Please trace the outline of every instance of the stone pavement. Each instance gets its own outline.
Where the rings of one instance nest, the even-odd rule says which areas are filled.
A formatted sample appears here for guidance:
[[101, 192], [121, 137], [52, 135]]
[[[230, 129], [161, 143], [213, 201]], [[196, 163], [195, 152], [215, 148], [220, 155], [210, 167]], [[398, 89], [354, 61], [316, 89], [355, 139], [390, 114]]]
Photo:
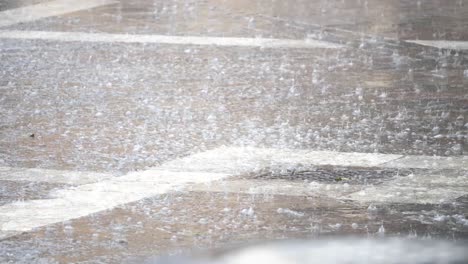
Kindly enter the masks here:
[[[40, 256], [48, 261], [71, 262], [88, 260], [109, 262], [120, 261], [137, 256], [165, 254], [205, 248], [218, 248], [261, 239], [304, 238], [333, 235], [364, 235], [372, 237], [393, 236], [416, 237], [429, 237], [443, 239], [464, 239], [468, 237], [467, 203], [468, 191], [468, 159], [461, 157], [407, 156], [399, 155], [257, 148], [223, 147], [165, 163], [157, 167], [120, 176], [92, 173], [77, 173], [43, 170], [3, 168], [1, 178], [21, 182], [64, 183], [68, 184], [39, 192], [46, 196], [37, 198], [19, 194], [17, 198], [22, 200], [0, 206], [2, 245], [4, 260], [30, 261], [14, 254], [25, 251], [33, 258]], [[255, 177], [267, 171], [279, 177]], [[303, 172], [310, 172], [306, 179]], [[16, 190], [23, 189], [19, 184]], [[53, 253], [47, 253], [53, 247]]]
[[[142, 263], [161, 255], [211, 253], [265, 241], [291, 239], [313, 239], [300, 244], [317, 246], [323, 237], [392, 238], [409, 239], [415, 251], [453, 246], [455, 255], [458, 246], [449, 243], [468, 239], [468, 3], [462, 0], [444, 1], [375, 0], [355, 1], [290, 0], [286, 1], [140, 0], [131, 1], [107, 0], [0, 0], [0, 263]], [[400, 240], [380, 240], [375, 247], [412, 248]], [[357, 240], [356, 244], [368, 245], [370, 240]], [[337, 242], [342, 250], [352, 250]]]

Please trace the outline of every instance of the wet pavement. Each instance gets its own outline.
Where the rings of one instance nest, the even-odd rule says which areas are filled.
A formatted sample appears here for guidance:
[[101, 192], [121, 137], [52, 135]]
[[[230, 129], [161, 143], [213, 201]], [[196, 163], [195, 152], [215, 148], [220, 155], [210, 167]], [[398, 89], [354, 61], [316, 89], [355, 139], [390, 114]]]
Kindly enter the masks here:
[[[381, 57], [365, 51], [345, 50], [269, 50], [238, 48], [234, 49], [202, 47], [144, 46], [136, 44], [62, 43], [58, 46], [46, 41], [21, 41], [3, 40], [2, 68], [6, 72], [2, 89], [2, 151], [0, 157], [6, 165], [103, 171], [140, 169], [170, 159], [222, 145], [249, 145], [271, 147], [307, 148], [346, 151], [436, 155], [462, 155], [467, 149], [467, 79], [463, 74], [467, 61], [463, 53], [452, 55], [443, 52], [419, 50], [428, 56], [432, 53], [434, 57], [415, 59], [389, 53]], [[20, 59], [26, 56], [36, 57], [35, 61]], [[64, 46], [74, 52], [63, 52]]]
[[[463, 48], [468, 40], [468, 2], [461, 0], [321, 1], [276, 1], [148, 0], [126, 1], [88, 0], [75, 4], [67, 0], [41, 1], [0, 1], [0, 262], [13, 263], [98, 263], [141, 262], [162, 255], [223, 249], [260, 241], [348, 236], [371, 238], [391, 237], [451, 241], [468, 239], [468, 49]], [[418, 45], [419, 40], [434, 41], [426, 45]]]
[[2, 241], [3, 261], [11, 260], [28, 262], [39, 257], [50, 262], [68, 263], [84, 261], [112, 263], [119, 262], [138, 256], [151, 256], [195, 252], [212, 248], [234, 247], [264, 240], [279, 240], [289, 238], [315, 238], [342, 235], [362, 236], [367, 238], [400, 237], [407, 239], [447, 239], [451, 241], [467, 237], [468, 233], [465, 216], [460, 214], [460, 210], [467, 212], [466, 203], [463, 209], [455, 205], [429, 205], [407, 204], [375, 205], [367, 206], [347, 201], [338, 201], [330, 199], [313, 197], [297, 197], [278, 195], [256, 195], [225, 193], [189, 193], [172, 194], [140, 201], [87, 217], [47, 226], [25, 234]]

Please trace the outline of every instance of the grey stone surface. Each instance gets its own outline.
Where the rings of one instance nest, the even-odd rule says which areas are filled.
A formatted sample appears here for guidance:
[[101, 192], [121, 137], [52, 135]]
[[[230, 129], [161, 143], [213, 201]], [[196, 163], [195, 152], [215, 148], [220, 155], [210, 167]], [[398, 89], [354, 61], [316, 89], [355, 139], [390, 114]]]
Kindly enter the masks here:
[[[0, 263], [119, 263], [131, 256], [150, 257], [200, 249], [212, 250], [256, 241], [334, 236], [435, 238], [443, 240], [468, 239], [466, 161], [468, 146], [468, 53], [462, 49], [468, 40], [468, 6], [465, 1], [355, 0], [346, 1], [298, 0], [279, 1], [149, 0], [124, 1], [79, 11], [88, 1], [54, 7], [43, 1], [20, 1], [0, 0], [0, 19], [16, 22], [0, 29], [0, 179], [15, 181], [13, 189], [27, 191], [20, 185], [33, 178], [33, 200], [1, 206], [0, 230], [29, 230], [25, 233], [0, 233]], [[190, 173], [221, 172], [240, 175], [266, 169], [296, 169], [310, 166], [328, 166], [333, 168], [319, 183], [272, 179], [264, 180], [238, 179], [191, 185], [192, 189], [175, 188], [159, 193], [158, 189], [172, 182], [201, 180]], [[411, 170], [414, 174], [388, 177], [384, 180], [351, 184], [332, 170], [358, 166], [362, 169]], [[54, 199], [44, 199], [49, 191], [37, 179], [61, 183], [72, 178], [76, 187], [54, 192]], [[243, 38], [239, 43], [258, 43], [269, 38], [278, 39], [284, 46], [233, 45], [232, 38]], [[284, 43], [332, 43], [336, 49], [288, 46]], [[23, 7], [32, 12], [27, 16], [5, 17], [9, 9]], [[158, 186], [158, 179], [147, 178], [163, 171], [188, 173], [168, 176]], [[173, 42], [143, 41], [164, 35]], [[438, 48], [439, 43], [458, 41], [453, 48]], [[52, 9], [29, 9], [27, 5], [39, 3]], [[0, 195], [18, 198], [9, 187]], [[134, 44], [121, 41], [132, 38], [140, 40]], [[11, 36], [18, 31], [27, 39]], [[342, 181], [330, 183], [330, 179], [341, 177]], [[191, 159], [193, 154], [202, 155], [202, 159]], [[112, 176], [104, 181], [96, 175]], [[433, 41], [418, 44], [411, 40]], [[158, 170], [146, 170], [162, 165]]]

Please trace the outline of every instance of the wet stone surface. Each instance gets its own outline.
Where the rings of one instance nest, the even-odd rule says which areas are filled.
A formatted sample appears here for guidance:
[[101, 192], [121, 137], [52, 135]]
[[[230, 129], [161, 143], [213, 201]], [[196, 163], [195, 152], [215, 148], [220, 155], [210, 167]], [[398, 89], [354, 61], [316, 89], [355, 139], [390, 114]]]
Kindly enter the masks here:
[[273, 240], [291, 238], [313, 238], [340, 235], [352, 235], [370, 237], [404, 237], [440, 239], [468, 239], [468, 203], [438, 205], [404, 204], [362, 204], [325, 198], [217, 193], [191, 193], [178, 193], [147, 199], [86, 217], [40, 228], [33, 232], [17, 236], [0, 242], [0, 258], [1, 262], [14, 261], [22, 261], [42, 258], [48, 261], [58, 261], [62, 263], [82, 261], [91, 261], [119, 262], [130, 256], [150, 256], [240, 245], [249, 242], [261, 240]]
[[[223, 145], [245, 145], [266, 147], [427, 155], [463, 155], [468, 147], [467, 79], [462, 74], [468, 63], [467, 54], [463, 52], [454, 53], [413, 47], [401, 54], [402, 46], [393, 50], [388, 47], [381, 48], [378, 43], [370, 49], [320, 50], [271, 50], [267, 49], [192, 47], [161, 45], [86, 43], [63, 43], [59, 45], [44, 41], [21, 41], [5, 40], [0, 43], [2, 50], [0, 63], [2, 79], [0, 114], [0, 162], [11, 166], [38, 167], [102, 171], [115, 170], [125, 171], [153, 166], [171, 159]], [[33, 62], [23, 58], [34, 58]], [[107, 61], [115, 61], [107, 66]]]
[[0, 206], [6, 204], [14, 202], [18, 202], [36, 199], [45, 199], [50, 198], [49, 195], [52, 191], [65, 188], [70, 187], [70, 185], [54, 183], [34, 182], [19, 181], [14, 181], [0, 180]]
[[[404, 40], [468, 41], [468, 2], [461, 0], [366, 0], [294, 0], [282, 1], [260, 0], [138, 0], [86, 5], [78, 10], [64, 1], [31, 15], [40, 19], [30, 21], [25, 17], [5, 18], [5, 10], [45, 2], [49, 0], [0, 0], [0, 21], [18, 22], [0, 30], [41, 31], [41, 39], [0, 38], [0, 168], [56, 169], [52, 178], [64, 180], [76, 171], [106, 172], [107, 177], [90, 176], [87, 182], [97, 183], [62, 192], [71, 195], [49, 202], [49, 192], [70, 187], [64, 184], [21, 182], [8, 175], [0, 183], [0, 210], [7, 219], [0, 227], [0, 263], [121, 263], [129, 259], [145, 260], [154, 256], [242, 246], [255, 241], [352, 236], [363, 238], [405, 238], [428, 241], [468, 241], [468, 202], [466, 156], [468, 152], [468, 51], [421, 46]], [[160, 186], [145, 184], [144, 177], [108, 186], [99, 181], [156, 167], [169, 161], [222, 146], [264, 148], [277, 150], [298, 149], [384, 154], [415, 155], [387, 163], [388, 168], [313, 167], [301, 166], [284, 169], [256, 167], [252, 173], [184, 189], [167, 190], [167, 194], [147, 198]], [[114, 32], [129, 38], [136, 34], [165, 35], [169, 40], [176, 36], [217, 37], [218, 41], [230, 42], [229, 37], [262, 38], [303, 41], [312, 40], [341, 45], [338, 49], [199, 45], [113, 42]], [[72, 40], [70, 32], [96, 33], [88, 36], [87, 42]], [[392, 169], [395, 164], [408, 167], [434, 168], [434, 170]], [[63, 39], [51, 39], [48, 31], [61, 31]], [[236, 171], [236, 155], [225, 167]], [[58, 214], [56, 208], [69, 209], [68, 218]], [[43, 175], [48, 172], [21, 174], [24, 178]], [[40, 199], [26, 208], [20, 202]], [[23, 234], [16, 232], [32, 226], [40, 226]], [[105, 36], [109, 42], [102, 42], [92, 36]], [[434, 156], [457, 157], [453, 161]], [[268, 163], [267, 157], [260, 157], [261, 164]], [[190, 164], [195, 170], [205, 164]], [[21, 32], [30, 37], [38, 32]], [[107, 192], [113, 201], [106, 203]]]
[[229, 179], [233, 180], [242, 179], [269, 180], [280, 180], [325, 183], [342, 183], [363, 185], [372, 184], [380, 184], [384, 182], [389, 181], [397, 177], [403, 177], [413, 174], [412, 170], [387, 169], [377, 168], [372, 169], [366, 168], [326, 167], [306, 168], [299, 167], [294, 169], [270, 170], [265, 169], [261, 171], [253, 173], [247, 176], [233, 177]]
[[328, 30], [346, 32], [353, 32], [357, 35], [373, 35], [379, 37], [406, 39], [433, 39], [468, 40], [466, 29], [468, 25], [468, 6], [465, 1], [455, 0], [444, 2], [436, 0], [417, 1], [405, 0], [389, 0], [384, 2], [377, 0], [361, 1], [357, 0], [345, 1], [300, 0], [279, 1], [261, 0], [254, 3], [246, 0], [235, 1], [197, 0], [179, 0], [161, 1], [140, 0], [136, 1], [119, 1], [115, 4], [75, 13], [60, 17], [54, 17], [15, 26], [13, 28], [25, 30], [39, 30], [45, 28], [55, 31], [75, 31], [120, 33], [131, 32], [137, 34], [227, 36], [293, 38], [320, 37]]

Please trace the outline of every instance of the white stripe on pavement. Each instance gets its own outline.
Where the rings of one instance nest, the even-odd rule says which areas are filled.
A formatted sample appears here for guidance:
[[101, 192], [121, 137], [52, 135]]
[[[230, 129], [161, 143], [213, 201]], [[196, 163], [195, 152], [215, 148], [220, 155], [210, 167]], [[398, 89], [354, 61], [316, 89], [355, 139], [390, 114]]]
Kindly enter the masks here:
[[7, 10], [0, 12], [0, 27], [10, 26], [15, 24], [34, 21], [43, 18], [54, 16], [62, 15], [68, 13], [79, 11], [101, 6], [117, 3], [116, 1], [108, 0], [78, 0], [80, 1], [72, 0], [54, 0], [56, 1], [51, 1], [28, 6], [12, 9]]
[[213, 182], [208, 185], [204, 184], [198, 184], [187, 187], [189, 191], [204, 192], [240, 193], [271, 196], [274, 195], [297, 196], [304, 196], [337, 199], [353, 200], [358, 202], [371, 203], [375, 202], [380, 203], [438, 204], [450, 202], [457, 198], [468, 194], [468, 174], [452, 175], [448, 175], [448, 171], [443, 174], [417, 174], [409, 176], [398, 176], [390, 181], [377, 185], [366, 185], [346, 184], [346, 181], [339, 183], [327, 183], [280, 180], [234, 180]]
[[449, 202], [461, 196], [468, 194], [468, 173], [464, 171], [450, 170], [452, 171], [443, 170], [433, 172], [418, 172], [413, 175], [402, 177], [397, 177], [393, 180], [381, 185], [373, 186], [363, 186], [362, 190], [355, 192], [344, 198], [352, 199], [356, 201], [365, 202], [396, 203], [422, 203], [437, 204]]
[[125, 176], [103, 181], [98, 183], [83, 185], [73, 189], [67, 189], [55, 192], [55, 199], [33, 200], [8, 204], [0, 207], [0, 231], [28, 231], [38, 227], [77, 218], [116, 207], [116, 206], [140, 200], [149, 197], [170, 192], [182, 188], [187, 184], [192, 183], [202, 183], [221, 179], [228, 175], [217, 173], [172, 172], [151, 170], [153, 171], [135, 172]]
[[72, 41], [85, 42], [96, 42], [113, 43], [117, 42], [126, 43], [143, 43], [162, 44], [185, 45], [219, 46], [240, 47], [282, 48], [289, 48], [312, 49], [318, 48], [329, 49], [334, 49], [343, 48], [344, 46], [337, 44], [327, 42], [308, 39], [301, 40], [287, 39], [257, 38], [214, 37], [190, 36], [147, 35], [118, 34], [102, 33], [68, 32], [29, 31], [18, 31], [12, 30], [10, 31], [0, 31], [0, 38], [7, 39], [19, 39], [40, 40], [61, 41], [68, 42]]
[[308, 183], [301, 181], [275, 180], [231, 180], [227, 181], [219, 181], [208, 184], [197, 184], [187, 187], [187, 190], [197, 192], [211, 192], [234, 193], [239, 193], [265, 195], [265, 196], [274, 195], [296, 196], [323, 197], [339, 199], [358, 191], [359, 191], [365, 187], [362, 185], [336, 184], [312, 182]]
[[[408, 156], [388, 154], [364, 153], [354, 153], [285, 149], [221, 147], [216, 149], [164, 164], [161, 168], [169, 170], [204, 171], [226, 173], [233, 175], [237, 175], [267, 168], [293, 167], [298, 165], [313, 166], [332, 166], [369, 168], [373, 167], [403, 169], [415, 168], [435, 170], [445, 169], [456, 171], [460, 170], [464, 171], [468, 170], [468, 157]], [[191, 190], [196, 191], [231, 192], [278, 195], [291, 195], [326, 196], [332, 198], [342, 198], [365, 202], [431, 203], [435, 204], [452, 200], [468, 193], [468, 186], [463, 182], [468, 182], [468, 174], [464, 173], [453, 175], [445, 171], [440, 174], [417, 174], [410, 177], [397, 177], [393, 180], [377, 187], [360, 185], [330, 184], [314, 183], [310, 184], [279, 181], [244, 180], [214, 183], [209, 186], [203, 185], [190, 186]]]
[[[140, 172], [133, 172], [121, 177], [114, 177], [100, 182], [82, 185], [74, 188], [53, 192], [53, 199], [33, 200], [8, 204], [0, 207], [0, 232], [11, 232], [28, 231], [42, 226], [77, 218], [149, 197], [178, 190], [219, 191], [224, 190], [237, 192], [300, 195], [319, 195], [329, 192], [328, 197], [345, 198], [361, 201], [404, 202], [439, 202], [441, 198], [452, 199], [467, 193], [465, 185], [459, 185], [467, 180], [468, 175], [462, 174], [445, 175], [452, 180], [427, 177], [423, 175], [413, 178], [398, 177], [392, 181], [376, 187], [370, 186], [346, 186], [342, 184], [315, 184], [309, 185], [290, 183], [283, 181], [252, 181], [218, 182], [226, 177], [247, 173], [266, 168], [281, 168], [301, 165], [310, 166], [319, 165], [365, 167], [379, 167], [408, 168], [422, 164], [427, 160], [430, 165], [435, 158], [437, 167], [461, 170], [468, 170], [465, 158], [452, 158], [366, 153], [351, 153], [322, 151], [241, 147], [222, 147], [165, 163], [156, 168]], [[401, 196], [402, 191], [415, 195]], [[406, 199], [398, 199], [399, 195]]]
[[113, 177], [112, 174], [92, 172], [76, 171], [55, 170], [47, 169], [25, 168], [0, 167], [0, 180], [17, 181], [43, 182], [54, 183], [61, 183], [73, 185], [79, 185], [97, 182], [109, 179]]
[[407, 42], [421, 45], [443, 49], [462, 50], [468, 50], [468, 41], [458, 41], [438, 40], [404, 40]]
[[437, 156], [420, 156], [412, 155], [410, 156], [405, 156], [397, 160], [391, 161], [383, 165], [383, 167], [394, 168], [409, 168], [432, 169], [453, 169], [468, 170], [468, 156], [445, 157]]
[[412, 204], [438, 204], [450, 202], [461, 196], [468, 194], [467, 188], [449, 188], [445, 187], [439, 188], [429, 188], [425, 186], [405, 186], [387, 185], [385, 186], [376, 186], [368, 187], [358, 192], [352, 194], [347, 197], [348, 199], [361, 202], [393, 203]]
[[402, 155], [367, 153], [344, 152], [324, 151], [316, 151], [304, 149], [286, 149], [264, 148], [242, 147], [222, 147], [197, 154], [171, 162], [167, 162], [161, 166], [161, 169], [180, 171], [198, 171], [217, 172], [233, 174], [239, 174], [267, 168], [286, 166], [307, 165], [328, 166], [378, 167], [376, 166], [382, 166], [386, 163], [402, 158]]

